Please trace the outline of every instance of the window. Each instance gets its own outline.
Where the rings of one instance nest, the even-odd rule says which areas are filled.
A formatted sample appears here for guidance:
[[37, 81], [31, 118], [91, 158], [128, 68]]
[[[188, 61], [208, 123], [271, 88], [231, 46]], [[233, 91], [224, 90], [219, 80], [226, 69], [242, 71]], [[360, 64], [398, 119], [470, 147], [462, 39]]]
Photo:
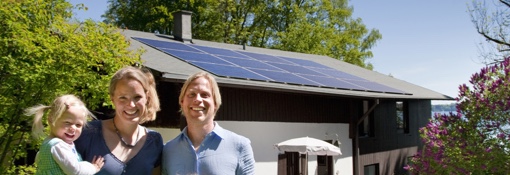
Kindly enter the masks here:
[[307, 154], [300, 154], [297, 152], [286, 152], [283, 154], [279, 154], [278, 157], [278, 175], [290, 175], [301, 174], [306, 175], [308, 170], [307, 169], [308, 161]]
[[317, 170], [317, 174], [320, 175], [333, 175], [334, 169], [334, 165], [333, 156], [319, 155], [317, 155], [317, 164], [318, 162]]
[[379, 165], [377, 164], [370, 164], [372, 165], [368, 165], [364, 166], [364, 175], [378, 175], [379, 173]]
[[[321, 155], [317, 155], [317, 175], [333, 175], [334, 169], [334, 163], [333, 156]], [[338, 147], [339, 145], [339, 141], [337, 140], [323, 140], [334, 145]]]
[[397, 101], [396, 104], [396, 114], [397, 130], [400, 132], [405, 133], [409, 133], [409, 120], [408, 103], [405, 101]]
[[[362, 121], [358, 127], [359, 130], [358, 131], [360, 137], [374, 137], [374, 122], [373, 111], [371, 114]], [[368, 105], [370, 105], [369, 101], [363, 101], [362, 115], [369, 111], [368, 110], [370, 106]]]

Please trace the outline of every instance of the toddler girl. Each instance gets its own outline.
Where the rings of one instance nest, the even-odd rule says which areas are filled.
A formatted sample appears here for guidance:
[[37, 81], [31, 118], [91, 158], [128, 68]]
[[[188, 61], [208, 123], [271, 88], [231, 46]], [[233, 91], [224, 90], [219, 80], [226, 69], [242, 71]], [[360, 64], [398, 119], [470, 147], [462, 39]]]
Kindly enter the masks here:
[[64, 174], [83, 175], [94, 174], [100, 170], [104, 163], [102, 156], [94, 157], [92, 163], [82, 160], [81, 156], [76, 151], [74, 142], [80, 135], [83, 127], [86, 123], [89, 116], [93, 116], [80, 99], [73, 95], [64, 95], [55, 99], [51, 106], [39, 105], [26, 109], [25, 114], [29, 116], [35, 115], [33, 125], [33, 133], [34, 137], [39, 137], [44, 134], [44, 130], [42, 118], [46, 110], [49, 109], [47, 117], [49, 129], [49, 136], [46, 137], [41, 146], [39, 151], [36, 156], [37, 174]]

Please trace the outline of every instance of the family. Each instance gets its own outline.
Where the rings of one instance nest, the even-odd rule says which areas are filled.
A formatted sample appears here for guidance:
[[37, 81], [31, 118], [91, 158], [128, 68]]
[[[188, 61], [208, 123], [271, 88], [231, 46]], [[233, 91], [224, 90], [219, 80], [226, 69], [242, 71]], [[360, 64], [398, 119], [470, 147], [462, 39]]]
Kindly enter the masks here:
[[27, 109], [25, 115], [34, 115], [33, 132], [34, 136], [44, 135], [43, 117], [46, 111], [48, 124], [49, 134], [43, 142], [36, 157], [37, 174], [62, 174], [139, 175], [159, 174], [170, 175], [234, 175], [255, 174], [255, 162], [251, 144], [249, 139], [223, 128], [214, 120], [216, 113], [221, 105], [221, 96], [218, 85], [213, 76], [206, 72], [199, 72], [190, 76], [184, 83], [179, 96], [180, 112], [186, 119], [187, 125], [177, 137], [165, 143], [160, 133], [142, 126], [144, 122], [155, 120], [160, 107], [159, 99], [156, 90], [156, 85], [154, 77], [147, 69], [129, 66], [118, 70], [110, 80], [109, 91], [110, 98], [115, 108], [115, 114], [112, 119], [88, 121], [93, 116], [80, 99], [70, 94], [59, 96], [49, 106], [39, 105]]

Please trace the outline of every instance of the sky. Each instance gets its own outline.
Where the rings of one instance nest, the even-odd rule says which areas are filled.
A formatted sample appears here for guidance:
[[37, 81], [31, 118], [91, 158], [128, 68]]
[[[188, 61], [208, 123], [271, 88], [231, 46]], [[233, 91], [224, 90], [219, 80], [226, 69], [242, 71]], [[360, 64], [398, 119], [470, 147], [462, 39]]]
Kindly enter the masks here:
[[[382, 34], [381, 38], [371, 50], [375, 56], [369, 60], [374, 66], [373, 70], [386, 75], [390, 75], [398, 79], [403, 80], [454, 98], [458, 96], [458, 87], [462, 84], [469, 84], [471, 75], [480, 71], [485, 65], [481, 63], [478, 43], [483, 42], [483, 38], [477, 33], [471, 21], [468, 11], [468, 4], [473, 0], [377, 0], [373, 1], [365, 0], [349, 0], [349, 5], [354, 8], [353, 18], [361, 18], [368, 29], [377, 29]], [[82, 3], [88, 7], [88, 11], [75, 11], [75, 16], [78, 20], [91, 19], [102, 22], [101, 15], [107, 10], [107, 0], [69, 0], [73, 4]], [[448, 104], [456, 101], [432, 101], [432, 104]]]

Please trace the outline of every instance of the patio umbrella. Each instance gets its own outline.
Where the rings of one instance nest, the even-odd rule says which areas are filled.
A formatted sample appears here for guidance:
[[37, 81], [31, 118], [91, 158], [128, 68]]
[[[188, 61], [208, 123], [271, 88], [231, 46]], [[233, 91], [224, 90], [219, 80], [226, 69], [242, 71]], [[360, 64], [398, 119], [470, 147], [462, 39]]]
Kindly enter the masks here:
[[298, 152], [303, 154], [314, 155], [340, 155], [342, 154], [339, 147], [325, 141], [313, 138], [307, 137], [303, 137], [299, 138], [296, 138], [292, 139], [279, 143], [275, 145], [280, 151], [293, 152]]

